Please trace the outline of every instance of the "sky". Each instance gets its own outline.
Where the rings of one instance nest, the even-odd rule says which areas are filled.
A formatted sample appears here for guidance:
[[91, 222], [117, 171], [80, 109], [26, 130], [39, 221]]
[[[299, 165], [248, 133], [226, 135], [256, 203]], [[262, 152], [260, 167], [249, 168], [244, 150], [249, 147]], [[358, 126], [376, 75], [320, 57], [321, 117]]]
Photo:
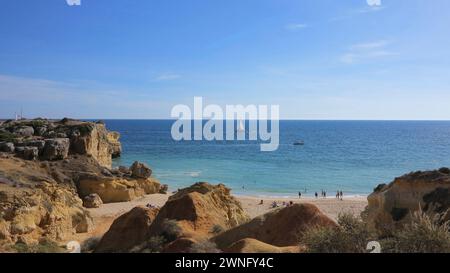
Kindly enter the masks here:
[[171, 108], [178, 104], [193, 105], [194, 96], [202, 96], [205, 104], [279, 105], [281, 119], [410, 119], [415, 120], [450, 119], [450, 1], [444, 0], [181, 0], [81, 0], [81, 5], [70, 6], [63, 0], [30, 1], [26, 0], [0, 0], [0, 118], [11, 118], [22, 109], [25, 117], [127, 119], [170, 118]]

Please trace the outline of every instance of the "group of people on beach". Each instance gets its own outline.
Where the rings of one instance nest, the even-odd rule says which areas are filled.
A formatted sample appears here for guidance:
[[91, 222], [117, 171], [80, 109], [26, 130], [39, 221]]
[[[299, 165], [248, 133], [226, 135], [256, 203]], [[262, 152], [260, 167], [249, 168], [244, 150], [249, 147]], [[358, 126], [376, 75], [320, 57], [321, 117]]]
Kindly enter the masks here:
[[338, 200], [343, 200], [343, 194], [342, 190], [338, 191], [337, 190], [336, 197]]
[[[338, 190], [336, 194], [336, 198], [342, 200], [343, 200], [343, 194], [342, 190]], [[327, 196], [327, 192], [325, 190], [321, 190], [321, 196], [322, 198], [326, 198]], [[316, 199], [320, 197], [319, 196], [318, 192], [315, 192], [315, 197]], [[299, 193], [299, 197], [300, 199], [302, 195], [300, 191]]]
[[[327, 196], [327, 192], [325, 190], [321, 190], [321, 196], [322, 198], [326, 198]], [[316, 199], [320, 197], [319, 196], [318, 192], [315, 192], [315, 197]]]
[[[338, 190], [336, 193], [336, 198], [339, 200], [343, 200], [343, 192], [342, 190]], [[282, 202], [282, 205], [283, 207], [287, 207], [293, 205], [293, 201], [288, 201], [290, 202]], [[271, 207], [274, 208], [280, 207], [280, 205], [275, 201], [274, 200], [271, 204]], [[325, 190], [321, 190], [321, 196], [322, 198], [326, 198], [327, 197], [327, 193]], [[298, 194], [299, 199], [303, 198], [302, 197], [302, 192], [299, 191]], [[315, 197], [316, 199], [320, 197], [319, 196], [318, 192], [315, 192]], [[259, 205], [263, 205], [264, 204], [264, 200], [261, 199]], [[305, 191], [306, 193], [306, 190]]]

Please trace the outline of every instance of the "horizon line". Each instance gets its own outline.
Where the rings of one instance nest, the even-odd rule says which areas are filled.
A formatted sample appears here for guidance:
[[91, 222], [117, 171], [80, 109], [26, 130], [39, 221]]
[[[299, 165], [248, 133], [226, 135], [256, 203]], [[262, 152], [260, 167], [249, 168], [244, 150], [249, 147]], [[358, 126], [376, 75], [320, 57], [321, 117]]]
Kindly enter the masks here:
[[[278, 121], [450, 121], [450, 119], [331, 119], [333, 118], [327, 119], [317, 119], [287, 118], [283, 118]], [[142, 121], [149, 120], [147, 121], [156, 120], [165, 120], [169, 121], [180, 120], [175, 118], [77, 118], [63, 117], [66, 118], [77, 120], [99, 121], [104, 120], [124, 120], [122, 121], [131, 120], [138, 120]], [[35, 118], [26, 118], [23, 120], [31, 120], [40, 118], [50, 120], [60, 120], [64, 118], [47, 118], [37, 117]], [[182, 120], [193, 120], [191, 121], [200, 120], [206, 121], [209, 120], [215, 120], [213, 119], [179, 119]], [[1, 118], [0, 116], [0, 121], [15, 120], [10, 118]], [[218, 119], [224, 121], [231, 120], [235, 121], [239, 119]], [[258, 121], [258, 119], [243, 119], [246, 121], [254, 120]], [[266, 119], [270, 121], [272, 119]]]

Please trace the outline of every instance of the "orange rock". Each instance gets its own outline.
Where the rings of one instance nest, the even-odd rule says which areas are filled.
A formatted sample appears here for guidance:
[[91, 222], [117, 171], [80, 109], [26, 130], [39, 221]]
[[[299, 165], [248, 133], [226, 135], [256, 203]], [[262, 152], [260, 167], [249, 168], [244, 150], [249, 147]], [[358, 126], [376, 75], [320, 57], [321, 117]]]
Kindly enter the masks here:
[[182, 190], [169, 198], [168, 202], [162, 207], [152, 228], [153, 235], [161, 232], [161, 224], [164, 219], [172, 219], [178, 221], [178, 225], [182, 228], [184, 237], [194, 234], [199, 235], [213, 236], [211, 232], [215, 225], [219, 225], [226, 230], [248, 221], [248, 217], [242, 208], [240, 202], [230, 195], [230, 190], [221, 184], [214, 186], [207, 183], [197, 183], [190, 187]]
[[107, 233], [104, 235], [96, 248], [95, 252], [127, 252], [136, 246], [141, 244], [150, 238], [149, 229], [159, 210], [155, 208], [135, 207], [130, 211], [117, 218], [113, 223]]
[[258, 217], [245, 224], [236, 227], [218, 235], [212, 239], [217, 244], [220, 249], [225, 249], [236, 242], [246, 238], [252, 238], [271, 245], [280, 247], [297, 245], [299, 241], [299, 235], [310, 228], [318, 226], [324, 226], [335, 227], [336, 223], [320, 211], [315, 205], [309, 204], [295, 204], [291, 206], [275, 210]]

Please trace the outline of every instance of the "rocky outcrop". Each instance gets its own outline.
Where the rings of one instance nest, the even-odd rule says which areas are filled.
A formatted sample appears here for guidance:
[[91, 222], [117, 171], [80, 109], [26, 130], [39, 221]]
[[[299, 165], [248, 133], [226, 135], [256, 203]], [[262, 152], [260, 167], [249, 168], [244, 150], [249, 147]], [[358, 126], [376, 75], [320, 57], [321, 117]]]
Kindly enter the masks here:
[[29, 126], [18, 126], [13, 129], [13, 133], [20, 136], [25, 137], [30, 137], [34, 135], [34, 131], [33, 127]]
[[[384, 184], [378, 186], [368, 198], [368, 205], [362, 216], [368, 222], [370, 226], [375, 228], [382, 233], [392, 231], [392, 228], [400, 226], [407, 222], [411, 219], [412, 214], [420, 209], [429, 213], [445, 213], [450, 207], [450, 169], [443, 168], [439, 170], [422, 172], [415, 172], [397, 178], [388, 185]], [[450, 219], [450, 215], [447, 214], [446, 219]]]
[[96, 248], [95, 252], [129, 252], [134, 247], [141, 244], [150, 238], [150, 227], [154, 220], [159, 210], [155, 208], [135, 207], [130, 211], [117, 218], [113, 223], [107, 233], [104, 235]]
[[152, 170], [144, 163], [140, 163], [142, 162], [135, 161], [132, 165], [129, 170], [131, 171], [131, 176], [135, 178], [142, 178], [144, 179], [150, 177], [152, 173]]
[[86, 196], [93, 193], [98, 194], [104, 203], [125, 202], [133, 200], [146, 194], [150, 194], [159, 193], [161, 185], [158, 180], [152, 178], [142, 179], [131, 179], [112, 177], [99, 176], [95, 177], [83, 179], [79, 181], [78, 186], [80, 196]]
[[15, 147], [13, 143], [11, 142], [0, 142], [0, 150], [1, 152], [12, 153], [15, 151]]
[[[97, 208], [103, 203], [130, 201], [145, 194], [159, 193], [167, 191], [167, 187], [162, 185], [151, 176], [152, 172], [145, 164], [137, 162], [130, 168], [111, 169], [112, 157], [120, 156], [121, 150], [118, 133], [108, 132], [104, 124], [65, 119], [58, 121], [41, 119], [0, 122], [0, 241], [16, 242], [33, 243], [45, 238], [60, 241], [71, 237], [75, 233], [87, 232], [92, 226], [92, 219], [83, 205], [88, 208]], [[125, 225], [135, 225], [132, 220]]]
[[164, 219], [169, 219], [176, 220], [183, 231], [182, 236], [190, 237], [193, 233], [196, 236], [211, 236], [213, 227], [218, 225], [225, 229], [233, 228], [250, 220], [242, 208], [240, 202], [235, 199], [230, 193], [230, 189], [226, 188], [223, 184], [213, 185], [203, 182], [197, 183], [192, 186], [181, 190], [169, 198], [165, 205], [161, 209], [152, 228], [153, 234], [159, 234], [161, 231], [161, 225]]
[[67, 138], [56, 138], [54, 139], [49, 139], [45, 140], [45, 144], [43, 148], [42, 155], [42, 159], [45, 160], [61, 160], [67, 158], [69, 152], [70, 140]]
[[85, 123], [81, 124], [76, 124], [72, 126], [71, 131], [71, 150], [73, 153], [90, 155], [91, 156], [98, 161], [100, 165], [107, 167], [111, 167], [113, 150], [112, 145], [108, 140], [108, 135], [109, 133], [106, 129], [105, 125], [100, 123]]
[[[159, 182], [151, 177], [146, 179], [134, 179], [128, 175], [122, 174], [114, 175], [110, 173], [93, 158], [84, 156], [69, 156], [66, 160], [48, 161], [27, 161], [9, 154], [0, 153], [0, 240], [6, 240], [12, 243], [17, 242], [34, 243], [43, 237], [55, 240], [65, 240], [75, 233], [87, 232], [92, 225], [92, 220], [87, 210], [83, 208], [80, 197], [84, 199], [84, 206], [89, 207], [97, 207], [101, 198], [105, 202], [129, 201], [144, 194], [157, 193], [161, 191]], [[90, 198], [96, 193], [95, 198]]]
[[299, 246], [283, 247], [277, 247], [251, 238], [247, 238], [238, 241], [232, 244], [228, 247], [224, 249], [224, 253], [298, 253], [305, 249]]
[[90, 194], [84, 197], [83, 202], [83, 206], [86, 208], [99, 208], [103, 203], [103, 202], [99, 195], [94, 193], [92, 194]]
[[117, 132], [109, 132], [107, 136], [107, 138], [110, 144], [111, 154], [113, 158], [115, 158], [120, 157], [120, 156], [122, 152], [122, 148], [121, 144], [119, 140], [120, 138], [120, 134]]
[[64, 120], [56, 121], [42, 119], [11, 121], [3, 122], [0, 126], [0, 151], [11, 153], [17, 152], [23, 155], [23, 149], [15, 149], [15, 147], [31, 146], [39, 148], [39, 155], [42, 160], [60, 160], [65, 159], [68, 155], [79, 154], [93, 157], [100, 165], [110, 168], [112, 161], [112, 157], [118, 157], [121, 153], [120, 134], [116, 132], [109, 132], [103, 123], [84, 122], [65, 118]]
[[335, 227], [336, 223], [320, 211], [315, 205], [309, 204], [295, 204], [285, 208], [275, 210], [255, 218], [249, 222], [231, 229], [210, 239], [215, 242], [220, 249], [226, 249], [234, 243], [247, 238], [252, 238], [270, 245], [281, 247], [290, 246], [297, 246], [299, 241], [299, 235], [303, 232], [310, 228], [320, 226], [331, 227]]
[[53, 240], [64, 240], [76, 233], [83, 233], [88, 231], [92, 227], [93, 223], [88, 211], [83, 208], [81, 200], [69, 189], [46, 183], [42, 183], [34, 186], [35, 187], [21, 186], [11, 187], [5, 184], [0, 184], [0, 238], [12, 242], [19, 242], [30, 243], [37, 242], [42, 236]]

